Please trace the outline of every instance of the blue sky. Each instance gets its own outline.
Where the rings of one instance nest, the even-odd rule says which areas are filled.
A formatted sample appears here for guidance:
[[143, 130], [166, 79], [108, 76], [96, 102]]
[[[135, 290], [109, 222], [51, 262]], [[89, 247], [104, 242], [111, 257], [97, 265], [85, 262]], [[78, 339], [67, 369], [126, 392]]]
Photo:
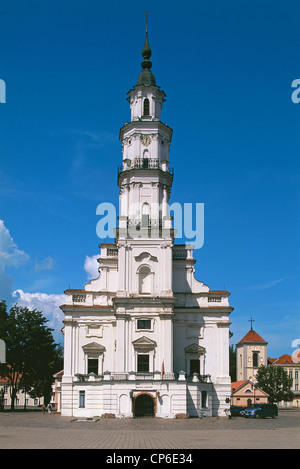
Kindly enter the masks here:
[[148, 26], [154, 74], [158, 85], [167, 93], [161, 120], [174, 129], [169, 161], [175, 172], [171, 202], [205, 203], [204, 246], [195, 251], [196, 277], [213, 289], [231, 291], [230, 302], [234, 309], [231, 318], [232, 343], [237, 343], [250, 328], [249, 317], [256, 319], [252, 327], [268, 342], [268, 354], [273, 357], [294, 351], [292, 344], [300, 338], [299, 309], [299, 240], [300, 234], [299, 203], [300, 105], [292, 102], [292, 81], [300, 78], [299, 52], [300, 48], [299, 22], [300, 6], [298, 1], [241, 0], [215, 1], [159, 1], [104, 2], [93, 0], [2, 0], [0, 11], [0, 78], [6, 82], [6, 102], [0, 105], [0, 297], [43, 310], [55, 332], [55, 340], [61, 340], [62, 315], [58, 307], [65, 289], [82, 287], [92, 274], [92, 258], [99, 252], [96, 225], [99, 219], [95, 211], [100, 202], [118, 203], [117, 168], [121, 161], [120, 127], [130, 119], [127, 92], [137, 83], [145, 34], [145, 11], [149, 12]]

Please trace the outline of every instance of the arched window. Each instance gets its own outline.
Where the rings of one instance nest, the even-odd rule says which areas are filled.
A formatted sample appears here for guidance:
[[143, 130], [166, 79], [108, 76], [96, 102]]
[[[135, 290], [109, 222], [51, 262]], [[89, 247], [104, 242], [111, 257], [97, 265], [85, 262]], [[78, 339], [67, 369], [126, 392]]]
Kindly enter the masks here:
[[152, 290], [152, 284], [151, 271], [150, 267], [144, 265], [140, 267], [139, 272], [139, 293], [142, 294], [150, 294]]
[[148, 150], [144, 150], [143, 155], [142, 167], [145, 169], [148, 169], [149, 165], [149, 152]]
[[145, 116], [149, 116], [150, 114], [150, 106], [149, 99], [147, 98], [144, 99], [144, 104], [143, 115]]
[[149, 224], [150, 212], [150, 207], [148, 203], [146, 201], [142, 206], [142, 227], [147, 228]]

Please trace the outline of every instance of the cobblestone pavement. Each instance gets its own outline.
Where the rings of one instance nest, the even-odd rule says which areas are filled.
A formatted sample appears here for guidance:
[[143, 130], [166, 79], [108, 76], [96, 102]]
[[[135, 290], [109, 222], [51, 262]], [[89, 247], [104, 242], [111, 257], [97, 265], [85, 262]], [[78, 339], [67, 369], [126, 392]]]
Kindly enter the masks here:
[[145, 418], [135, 419], [110, 419], [78, 420], [53, 413], [49, 415], [41, 412], [6, 412], [0, 413], [0, 449], [98, 449], [115, 450], [138, 449], [156, 450], [223, 449], [300, 449], [300, 409], [279, 410], [279, 417], [275, 419], [258, 419], [253, 420], [240, 417], [229, 419], [227, 417], [217, 418], [189, 419], [185, 420]]

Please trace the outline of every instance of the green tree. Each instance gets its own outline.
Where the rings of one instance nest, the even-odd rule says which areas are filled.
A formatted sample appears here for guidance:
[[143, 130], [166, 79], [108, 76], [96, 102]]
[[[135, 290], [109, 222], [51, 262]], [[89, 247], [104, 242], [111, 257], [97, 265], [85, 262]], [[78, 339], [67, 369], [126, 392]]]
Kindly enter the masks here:
[[234, 346], [235, 345], [230, 345], [229, 350], [229, 372], [231, 379], [232, 383], [236, 381], [236, 350]]
[[258, 383], [258, 387], [264, 391], [269, 394], [269, 402], [291, 401], [293, 398], [293, 394], [291, 389], [293, 382], [292, 378], [289, 378], [288, 373], [281, 367], [271, 365], [267, 366], [261, 365], [258, 370], [256, 375], [256, 379]]
[[53, 374], [62, 367], [62, 347], [54, 342], [52, 334], [53, 329], [46, 326], [47, 320], [42, 314], [42, 312], [15, 305], [10, 308], [8, 313], [5, 301], [0, 301], [0, 337], [6, 342], [7, 354], [6, 359], [7, 363], [0, 365], [0, 376], [7, 378], [10, 386], [11, 400], [11, 408], [13, 411], [15, 399], [17, 392], [22, 390], [27, 393], [32, 397], [40, 397], [44, 396], [45, 402], [49, 402], [51, 391], [51, 384], [53, 380]]

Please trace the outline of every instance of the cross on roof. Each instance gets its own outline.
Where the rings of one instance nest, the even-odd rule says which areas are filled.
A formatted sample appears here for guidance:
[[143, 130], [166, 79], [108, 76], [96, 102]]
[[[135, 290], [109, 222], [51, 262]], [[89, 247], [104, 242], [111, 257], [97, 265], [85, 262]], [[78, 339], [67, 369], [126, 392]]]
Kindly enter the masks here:
[[248, 322], [251, 322], [251, 331], [253, 328], [252, 327], [252, 323], [256, 321], [251, 317], [249, 321], [248, 319]]

